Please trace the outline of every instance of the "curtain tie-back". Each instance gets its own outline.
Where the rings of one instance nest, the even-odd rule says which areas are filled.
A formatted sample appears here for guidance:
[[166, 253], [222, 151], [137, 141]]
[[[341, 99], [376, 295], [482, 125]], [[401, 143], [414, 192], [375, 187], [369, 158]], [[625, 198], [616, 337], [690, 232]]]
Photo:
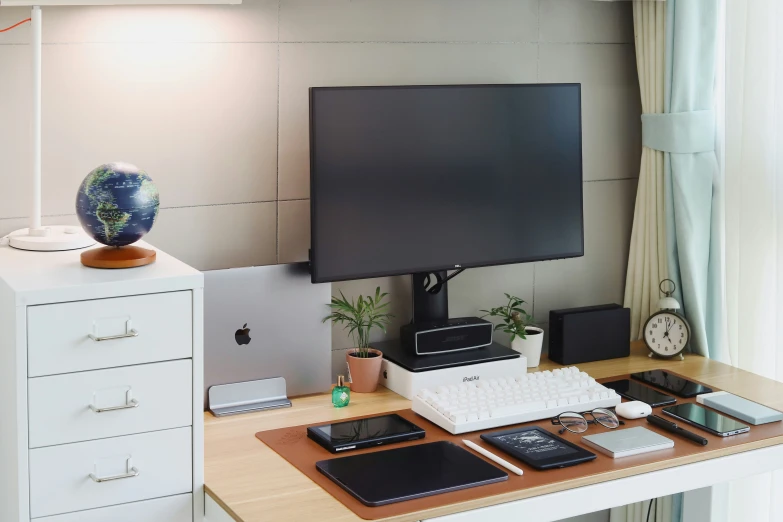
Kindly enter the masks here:
[[689, 112], [656, 114], [645, 114], [641, 115], [642, 125], [642, 145], [652, 149], [672, 153], [697, 153], [713, 151], [715, 147], [715, 114], [713, 110], [702, 110]]

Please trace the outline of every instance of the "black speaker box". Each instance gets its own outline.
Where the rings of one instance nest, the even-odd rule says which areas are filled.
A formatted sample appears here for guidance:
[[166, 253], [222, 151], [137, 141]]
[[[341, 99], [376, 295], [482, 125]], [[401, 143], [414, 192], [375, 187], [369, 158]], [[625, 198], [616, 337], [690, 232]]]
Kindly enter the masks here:
[[464, 317], [432, 322], [420, 322], [404, 325], [400, 328], [402, 345], [411, 353], [418, 355], [438, 354], [479, 348], [492, 345], [494, 327], [491, 322], [475, 317]]
[[630, 310], [617, 304], [602, 305], [550, 311], [549, 324], [549, 359], [563, 365], [568, 365], [630, 356]]

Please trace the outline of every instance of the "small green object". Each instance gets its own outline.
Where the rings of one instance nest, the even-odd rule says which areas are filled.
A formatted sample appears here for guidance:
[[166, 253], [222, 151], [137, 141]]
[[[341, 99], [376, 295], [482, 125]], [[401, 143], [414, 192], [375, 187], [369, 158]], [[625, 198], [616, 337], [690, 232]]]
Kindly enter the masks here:
[[349, 404], [350, 400], [350, 389], [344, 385], [344, 376], [340, 375], [338, 378], [337, 386], [334, 387], [332, 391], [332, 402], [335, 408], [340, 408], [344, 407]]

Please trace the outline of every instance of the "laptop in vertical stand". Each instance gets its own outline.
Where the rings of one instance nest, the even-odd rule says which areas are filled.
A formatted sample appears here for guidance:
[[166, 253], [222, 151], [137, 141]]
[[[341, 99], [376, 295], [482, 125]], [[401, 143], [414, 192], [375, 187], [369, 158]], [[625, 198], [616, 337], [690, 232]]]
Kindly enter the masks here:
[[204, 310], [205, 393], [213, 385], [235, 383], [280, 376], [285, 377], [288, 397], [329, 391], [331, 381], [331, 326], [321, 322], [328, 313], [327, 305], [331, 298], [331, 284], [312, 284], [306, 264], [289, 264], [210, 271], [205, 271]]

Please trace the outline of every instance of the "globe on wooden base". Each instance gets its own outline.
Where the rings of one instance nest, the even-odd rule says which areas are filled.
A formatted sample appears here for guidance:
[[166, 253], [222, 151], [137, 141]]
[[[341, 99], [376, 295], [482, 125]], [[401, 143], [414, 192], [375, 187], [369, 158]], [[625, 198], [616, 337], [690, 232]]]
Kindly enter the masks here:
[[116, 162], [99, 166], [87, 175], [79, 189], [76, 200], [76, 212], [82, 226], [86, 233], [108, 247], [84, 252], [81, 256], [82, 265], [98, 268], [127, 268], [141, 266], [154, 262], [156, 257], [154, 251], [132, 245], [150, 231], [156, 220], [159, 208], [159, 196], [157, 187], [146, 172], [133, 165], [126, 163]]
[[113, 269], [132, 268], [147, 265], [153, 263], [156, 259], [156, 251], [132, 245], [123, 247], [105, 247], [93, 249], [86, 251], [81, 254], [81, 261], [83, 265], [94, 268]]

